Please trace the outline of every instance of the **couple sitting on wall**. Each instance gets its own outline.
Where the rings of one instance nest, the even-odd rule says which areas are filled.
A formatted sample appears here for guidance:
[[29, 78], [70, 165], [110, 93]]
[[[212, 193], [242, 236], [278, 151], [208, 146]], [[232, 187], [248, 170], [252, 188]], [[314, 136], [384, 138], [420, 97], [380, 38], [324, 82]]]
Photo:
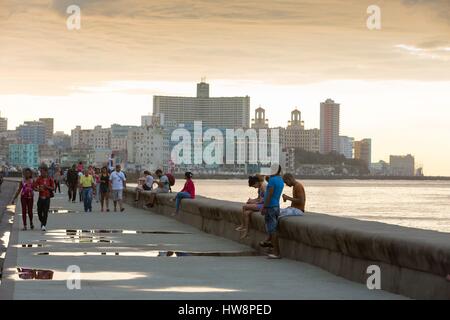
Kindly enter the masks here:
[[[266, 229], [268, 234], [268, 238], [259, 244], [263, 247], [274, 247], [274, 254], [269, 255], [269, 259], [280, 259], [278, 243], [278, 238], [276, 233], [278, 226], [279, 219], [288, 216], [302, 216], [305, 211], [305, 206], [306, 200], [305, 191], [303, 185], [295, 179], [293, 175], [288, 173], [281, 177], [281, 173], [282, 169], [280, 165], [273, 165], [270, 173], [266, 178], [263, 174], [249, 177], [249, 186], [258, 189], [258, 197], [255, 199], [249, 199], [243, 207], [243, 223], [235, 230], [243, 232], [241, 239], [248, 238], [251, 215], [255, 212], [261, 212], [265, 217]], [[283, 194], [283, 190], [285, 184], [289, 187], [293, 188], [293, 197]], [[280, 203], [281, 197], [284, 202], [291, 201], [291, 206], [284, 209], [280, 209]]]
[[[136, 202], [138, 202], [140, 194], [145, 191], [150, 191], [150, 196], [149, 201], [146, 205], [147, 208], [153, 208], [156, 202], [157, 194], [171, 193], [171, 187], [175, 184], [175, 180], [172, 175], [167, 174], [163, 174], [163, 171], [159, 169], [154, 173], [158, 179], [155, 181], [153, 177], [149, 171], [144, 172], [145, 177], [141, 179], [142, 185], [138, 186], [136, 190]], [[171, 201], [176, 202], [176, 211], [172, 216], [178, 215], [180, 210], [181, 204], [182, 199], [195, 199], [196, 194], [195, 191], [195, 187], [194, 183], [192, 179], [194, 175], [190, 172], [186, 172], [185, 175], [186, 182], [183, 189], [179, 192], [177, 194]], [[155, 184], [157, 185], [157, 189], [152, 189]]]

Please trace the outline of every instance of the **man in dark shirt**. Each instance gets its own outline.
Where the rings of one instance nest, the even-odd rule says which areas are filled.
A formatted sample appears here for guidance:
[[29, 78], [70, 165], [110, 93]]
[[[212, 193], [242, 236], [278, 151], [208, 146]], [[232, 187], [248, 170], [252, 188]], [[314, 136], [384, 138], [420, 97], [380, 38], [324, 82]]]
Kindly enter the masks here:
[[67, 175], [67, 181], [68, 193], [69, 201], [72, 201], [74, 204], [76, 200], [79, 175], [76, 169], [76, 165], [74, 165], [68, 170]]

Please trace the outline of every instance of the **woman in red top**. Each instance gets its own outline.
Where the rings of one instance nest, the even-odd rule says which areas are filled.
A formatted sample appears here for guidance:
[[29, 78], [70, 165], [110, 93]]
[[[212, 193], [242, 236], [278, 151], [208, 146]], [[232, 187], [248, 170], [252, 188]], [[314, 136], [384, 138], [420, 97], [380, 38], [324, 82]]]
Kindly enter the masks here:
[[186, 182], [183, 189], [182, 189], [172, 201], [176, 201], [176, 212], [172, 215], [174, 216], [179, 214], [179, 212], [181, 204], [181, 200], [184, 199], [195, 199], [195, 187], [194, 183], [192, 179], [193, 175], [191, 172], [186, 172], [185, 175]]
[[28, 168], [23, 171], [23, 178], [22, 182], [21, 182], [12, 202], [13, 205], [20, 193], [21, 197], [22, 216], [23, 224], [23, 231], [27, 231], [27, 213], [30, 221], [30, 227], [32, 231], [34, 229], [33, 220], [33, 215], [34, 193], [34, 186], [33, 173], [31, 169]]
[[55, 187], [54, 180], [48, 176], [48, 168], [44, 166], [40, 169], [41, 175], [37, 179], [34, 184], [34, 189], [39, 192], [39, 198], [37, 203], [38, 215], [39, 219], [41, 223], [41, 230], [46, 232], [46, 227], [49, 209], [50, 209], [50, 200], [53, 196]]

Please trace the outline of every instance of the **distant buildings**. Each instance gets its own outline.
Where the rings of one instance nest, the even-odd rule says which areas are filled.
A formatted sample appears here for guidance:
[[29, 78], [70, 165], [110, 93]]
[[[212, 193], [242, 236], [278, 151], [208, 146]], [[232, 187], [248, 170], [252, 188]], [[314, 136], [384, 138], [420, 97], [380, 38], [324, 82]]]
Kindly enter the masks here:
[[328, 99], [320, 104], [320, 153], [327, 154], [333, 152], [337, 153], [339, 150], [339, 144], [340, 122], [340, 104], [335, 103], [332, 99]]
[[38, 121], [28, 121], [18, 127], [17, 126], [18, 137], [21, 142], [25, 144], [34, 144], [39, 145], [46, 144], [46, 138], [47, 128], [44, 122]]
[[261, 107], [260, 107], [255, 110], [255, 117], [256, 118], [252, 119], [252, 123], [251, 128], [256, 129], [268, 129], [269, 127], [269, 121], [270, 120], [266, 119], [265, 113], [265, 109], [264, 109]]
[[134, 165], [137, 170], [149, 170], [154, 171], [159, 168], [162, 168], [167, 165], [168, 160], [168, 154], [165, 149], [164, 139], [165, 137], [163, 129], [159, 127], [147, 126], [143, 127], [138, 127], [129, 131], [127, 139], [127, 150], [128, 162]]
[[340, 136], [339, 139], [339, 153], [343, 155], [345, 158], [349, 159], [353, 159], [353, 158], [354, 138], [346, 136]]
[[415, 174], [415, 158], [411, 155], [409, 154], [405, 156], [399, 156], [391, 155], [390, 158], [390, 175], [397, 176], [414, 176]]
[[202, 121], [204, 126], [215, 128], [248, 128], [250, 125], [250, 97], [210, 97], [209, 92], [209, 84], [202, 82], [197, 84], [197, 97], [154, 96], [153, 103], [153, 115], [164, 114], [165, 119], [169, 119], [176, 127], [180, 124], [188, 124], [197, 121]]
[[1, 111], [0, 114], [0, 133], [3, 132], [7, 131], [8, 127], [8, 119], [3, 117], [1, 117]]
[[296, 109], [291, 112], [291, 119], [288, 123], [287, 127], [284, 131], [283, 143], [283, 147], [288, 148], [293, 148], [302, 149], [306, 151], [313, 152], [320, 152], [320, 129], [313, 129], [305, 130], [304, 122], [301, 118], [301, 112]]
[[358, 160], [361, 160], [369, 166], [371, 165], [372, 161], [371, 162], [372, 157], [372, 153], [371, 148], [372, 150], [372, 144], [371, 139], [362, 139], [364, 140], [354, 142], [354, 158]]
[[45, 127], [46, 135], [46, 140], [48, 140], [52, 139], [54, 131], [54, 119], [52, 118], [40, 118], [39, 121], [43, 123], [44, 123]]
[[39, 166], [39, 144], [9, 144], [9, 163], [14, 166], [19, 166], [23, 168], [29, 167], [27, 168], [37, 169]]
[[112, 133], [110, 128], [106, 129], [100, 126], [96, 126], [93, 130], [89, 129], [82, 129], [81, 126], [77, 126], [76, 128], [71, 131], [71, 147], [73, 148], [85, 146], [91, 147], [94, 149], [106, 149], [111, 147], [111, 137]]

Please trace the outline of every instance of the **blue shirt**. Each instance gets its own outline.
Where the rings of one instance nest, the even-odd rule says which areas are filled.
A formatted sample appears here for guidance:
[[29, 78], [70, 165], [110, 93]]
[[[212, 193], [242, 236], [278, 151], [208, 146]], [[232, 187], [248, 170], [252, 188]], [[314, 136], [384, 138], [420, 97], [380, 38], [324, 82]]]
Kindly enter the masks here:
[[284, 187], [284, 182], [281, 176], [274, 176], [272, 177], [271, 177], [267, 186], [266, 197], [270, 196], [269, 195], [269, 190], [273, 188], [273, 192], [272, 197], [270, 203], [265, 207], [269, 208], [278, 207], [280, 206], [280, 201]]

